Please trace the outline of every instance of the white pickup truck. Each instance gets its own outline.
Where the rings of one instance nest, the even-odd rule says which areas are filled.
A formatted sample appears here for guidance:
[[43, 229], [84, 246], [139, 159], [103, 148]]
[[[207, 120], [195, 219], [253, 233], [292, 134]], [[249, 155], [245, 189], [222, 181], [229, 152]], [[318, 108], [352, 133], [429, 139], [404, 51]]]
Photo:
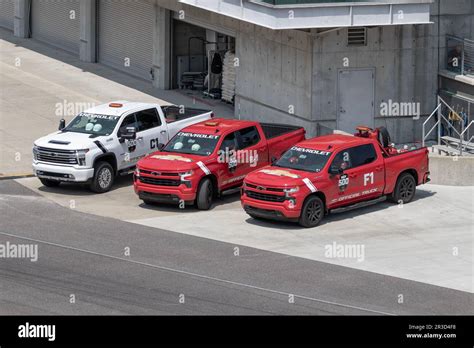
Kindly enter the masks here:
[[214, 116], [211, 111], [175, 106], [161, 106], [157, 104], [151, 104], [122, 101], [117, 101], [91, 108], [79, 114], [66, 126], [64, 120], [60, 120], [59, 131], [38, 139], [34, 142], [33, 153], [33, 169], [35, 174], [45, 186], [52, 187], [57, 186], [62, 182], [87, 183], [92, 191], [99, 193], [107, 192], [112, 186], [116, 175], [132, 172], [138, 160], [150, 153], [159, 150], [171, 138], [184, 127], [209, 119]]

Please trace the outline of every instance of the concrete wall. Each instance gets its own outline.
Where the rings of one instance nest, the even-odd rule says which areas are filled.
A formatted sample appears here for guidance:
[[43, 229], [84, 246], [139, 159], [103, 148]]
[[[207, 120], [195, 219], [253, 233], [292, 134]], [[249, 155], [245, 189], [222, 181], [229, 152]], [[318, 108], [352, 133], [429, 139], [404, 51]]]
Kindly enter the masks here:
[[[338, 69], [369, 68], [375, 68], [375, 125], [387, 127], [395, 142], [408, 142], [421, 139], [421, 125], [424, 120], [424, 115], [429, 115], [435, 107], [436, 103], [435, 97], [437, 89], [437, 54], [436, 39], [431, 25], [412, 25], [408, 26], [393, 26], [369, 28], [367, 34], [367, 46], [347, 46], [347, 28], [323, 34], [315, 34], [314, 42], [313, 67], [313, 118], [333, 129], [336, 125], [338, 106], [337, 85]], [[380, 104], [389, 100], [401, 103], [413, 102], [420, 103], [421, 118], [415, 121], [412, 116], [394, 117], [382, 117]]]

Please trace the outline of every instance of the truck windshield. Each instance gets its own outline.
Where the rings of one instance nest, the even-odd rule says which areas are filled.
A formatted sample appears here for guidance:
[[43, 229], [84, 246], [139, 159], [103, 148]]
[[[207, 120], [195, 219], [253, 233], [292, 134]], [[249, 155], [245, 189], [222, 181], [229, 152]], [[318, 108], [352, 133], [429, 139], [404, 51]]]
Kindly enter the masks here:
[[184, 132], [179, 132], [172, 139], [165, 147], [162, 151], [169, 152], [191, 154], [204, 156], [208, 156], [212, 154], [219, 140], [220, 136], [209, 134], [192, 133]]
[[283, 155], [278, 161], [273, 164], [275, 166], [280, 167], [311, 172], [319, 172], [323, 169], [327, 162], [331, 154], [330, 152], [323, 151], [304, 148], [295, 146], [290, 149], [286, 152]]
[[110, 135], [113, 131], [120, 117], [118, 116], [103, 115], [97, 114], [81, 113], [73, 119], [62, 131], [81, 133], [95, 135], [105, 136]]

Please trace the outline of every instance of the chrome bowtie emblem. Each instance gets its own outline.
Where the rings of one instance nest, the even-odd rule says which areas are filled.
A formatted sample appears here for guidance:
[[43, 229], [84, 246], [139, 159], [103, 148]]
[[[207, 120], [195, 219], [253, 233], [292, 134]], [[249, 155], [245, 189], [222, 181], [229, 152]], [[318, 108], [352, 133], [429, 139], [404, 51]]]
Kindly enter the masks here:
[[265, 190], [265, 188], [261, 186], [258, 186], [257, 189], [260, 190]]

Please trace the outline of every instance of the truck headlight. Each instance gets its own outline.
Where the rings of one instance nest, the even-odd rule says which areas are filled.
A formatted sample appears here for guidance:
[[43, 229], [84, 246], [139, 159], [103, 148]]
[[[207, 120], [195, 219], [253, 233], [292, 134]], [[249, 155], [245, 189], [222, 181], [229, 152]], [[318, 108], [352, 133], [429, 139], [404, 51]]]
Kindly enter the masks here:
[[78, 164], [81, 166], [85, 166], [86, 164], [86, 153], [89, 152], [89, 149], [84, 149], [82, 150], [77, 150], [76, 153], [78, 161]]
[[185, 185], [187, 188], [191, 188], [192, 186], [192, 184], [190, 180], [189, 181], [189, 177], [193, 175], [195, 171], [191, 170], [186, 172], [180, 173], [179, 173], [181, 181], [181, 183], [185, 184]]
[[284, 192], [286, 196], [290, 196], [288, 195], [295, 193], [299, 191], [299, 187], [294, 187], [292, 188], [287, 188], [283, 189], [283, 193]]
[[140, 170], [137, 166], [134, 173], [135, 177], [139, 178], [140, 176]]
[[186, 181], [188, 177], [192, 176], [194, 173], [194, 171], [192, 170], [189, 171], [181, 173], [179, 173], [180, 176], [182, 181]]

